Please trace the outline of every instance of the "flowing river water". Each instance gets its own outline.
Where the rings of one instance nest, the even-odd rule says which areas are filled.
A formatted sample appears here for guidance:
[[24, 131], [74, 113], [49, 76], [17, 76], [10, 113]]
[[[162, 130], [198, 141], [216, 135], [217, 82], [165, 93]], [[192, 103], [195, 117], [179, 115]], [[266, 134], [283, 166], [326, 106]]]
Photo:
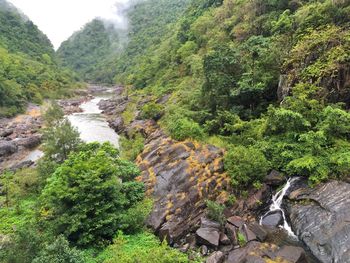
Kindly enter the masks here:
[[109, 142], [113, 145], [118, 148], [119, 146], [119, 137], [114, 130], [110, 128], [106, 119], [99, 108], [98, 104], [101, 100], [110, 98], [113, 94], [111, 89], [101, 94], [96, 95], [93, 99], [82, 104], [80, 107], [83, 111], [79, 113], [75, 113], [67, 116], [72, 125], [79, 131], [81, 139], [86, 142], [97, 142], [101, 143], [105, 142]]

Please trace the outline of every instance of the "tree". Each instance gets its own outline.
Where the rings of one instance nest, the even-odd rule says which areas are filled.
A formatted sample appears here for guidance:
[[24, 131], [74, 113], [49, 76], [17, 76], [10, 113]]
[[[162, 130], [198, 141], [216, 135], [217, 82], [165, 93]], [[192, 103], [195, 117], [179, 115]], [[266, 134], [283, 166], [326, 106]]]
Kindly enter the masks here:
[[[127, 181], [123, 182], [122, 178], [127, 178], [132, 181], [138, 174], [138, 171], [132, 163], [123, 161], [119, 161], [118, 151], [108, 143], [101, 145], [93, 142], [92, 144], [82, 145], [79, 152], [73, 153], [68, 158], [61, 166], [57, 168], [53, 175], [49, 178], [46, 186], [42, 192], [41, 199], [41, 219], [50, 225], [54, 233], [59, 234], [63, 234], [71, 241], [81, 246], [90, 245], [97, 245], [112, 239], [117, 230], [121, 228], [121, 219], [128, 210], [143, 199], [144, 187], [140, 186], [141, 183], [128, 184]], [[132, 197], [133, 202], [130, 201]]]
[[52, 244], [46, 245], [46, 247], [40, 251], [39, 255], [31, 262], [34, 263], [49, 263], [47, 262], [54, 263], [81, 263], [85, 262], [83, 256], [83, 254], [78, 250], [69, 246], [69, 242], [66, 240], [64, 236], [60, 235], [55, 240]]

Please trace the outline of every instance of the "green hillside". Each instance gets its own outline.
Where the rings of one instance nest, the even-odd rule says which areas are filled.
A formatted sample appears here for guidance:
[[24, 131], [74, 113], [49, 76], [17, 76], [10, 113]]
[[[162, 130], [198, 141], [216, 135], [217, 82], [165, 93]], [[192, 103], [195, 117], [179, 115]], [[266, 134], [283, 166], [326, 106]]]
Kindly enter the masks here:
[[46, 36], [27, 18], [18, 11], [13, 6], [2, 0], [0, 3], [0, 116], [10, 116], [22, 110], [27, 101], [41, 102], [43, 98], [66, 94], [67, 90], [72, 84], [72, 74], [62, 69], [57, 65], [54, 52], [52, 45]]
[[127, 12], [127, 16], [129, 20], [129, 25], [127, 34], [122, 30], [113, 30], [113, 27], [104, 25], [102, 21], [96, 19], [89, 23], [80, 31], [76, 33], [59, 48], [58, 53], [63, 65], [75, 70], [84, 79], [91, 82], [109, 83], [113, 83], [116, 73], [121, 74], [126, 71], [138, 66], [140, 60], [148, 51], [155, 48], [169, 31], [169, 25], [177, 20], [185, 9], [190, 1], [188, 0], [171, 1], [165, 0], [154, 0], [150, 1], [143, 1], [130, 7]]

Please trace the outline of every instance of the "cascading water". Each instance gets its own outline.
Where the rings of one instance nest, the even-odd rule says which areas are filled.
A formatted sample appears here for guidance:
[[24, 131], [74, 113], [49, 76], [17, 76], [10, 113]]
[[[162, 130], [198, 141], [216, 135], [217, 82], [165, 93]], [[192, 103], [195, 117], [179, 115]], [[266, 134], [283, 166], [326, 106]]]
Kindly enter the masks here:
[[294, 181], [298, 180], [298, 178], [290, 178], [282, 189], [275, 194], [272, 198], [272, 203], [269, 208], [269, 211], [264, 214], [261, 218], [260, 220], [260, 224], [263, 224], [263, 219], [267, 216], [274, 212], [278, 211], [281, 213], [283, 221], [283, 225], [280, 225], [280, 227], [286, 230], [290, 236], [297, 239], [297, 237], [292, 230], [286, 219], [286, 217], [284, 211], [281, 207], [283, 200], [284, 197], [290, 187]]

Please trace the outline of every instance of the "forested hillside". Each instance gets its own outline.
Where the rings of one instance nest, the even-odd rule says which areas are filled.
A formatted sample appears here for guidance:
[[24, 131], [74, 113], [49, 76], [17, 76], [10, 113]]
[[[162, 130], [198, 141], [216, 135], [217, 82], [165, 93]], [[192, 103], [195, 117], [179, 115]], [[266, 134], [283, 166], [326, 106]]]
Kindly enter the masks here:
[[164, 36], [169, 30], [169, 25], [178, 19], [186, 8], [190, 0], [169, 1], [167, 0], [154, 0], [150, 1], [142, 1], [131, 6], [126, 13], [129, 21], [128, 32], [120, 29], [113, 30], [113, 26], [96, 19], [89, 23], [80, 31], [76, 33], [68, 40], [62, 44], [57, 53], [61, 59], [63, 65], [71, 68], [77, 71], [83, 79], [93, 82], [106, 83], [114, 83], [114, 78], [118, 71], [121, 74], [127, 70], [131, 70], [133, 66], [137, 67], [140, 61], [149, 50], [153, 50], [161, 41]]
[[55, 57], [52, 45], [46, 36], [27, 18], [14, 7], [3, 0], [0, 3], [0, 116], [10, 116], [22, 110], [27, 101], [41, 102], [43, 98], [55, 96], [66, 93], [68, 88], [72, 85], [72, 74], [58, 67]]
[[[274, 168], [290, 175], [306, 175], [314, 184], [331, 177], [341, 178], [349, 173], [349, 153], [350, 115], [345, 109], [349, 107], [350, 73], [350, 50], [349, 33], [350, 9], [348, 1], [239, 1], [235, 0], [215, 1], [193, 1], [184, 15], [172, 26], [159, 44], [153, 47], [134, 65], [117, 74], [116, 79], [140, 89], [145, 88], [144, 93], [159, 97], [170, 92], [171, 98], [165, 106], [165, 117], [161, 123], [175, 139], [193, 138], [225, 146], [228, 150], [225, 169], [232, 175], [232, 182], [247, 185], [262, 178], [268, 169]], [[235, 147], [227, 147], [228, 143]]]

